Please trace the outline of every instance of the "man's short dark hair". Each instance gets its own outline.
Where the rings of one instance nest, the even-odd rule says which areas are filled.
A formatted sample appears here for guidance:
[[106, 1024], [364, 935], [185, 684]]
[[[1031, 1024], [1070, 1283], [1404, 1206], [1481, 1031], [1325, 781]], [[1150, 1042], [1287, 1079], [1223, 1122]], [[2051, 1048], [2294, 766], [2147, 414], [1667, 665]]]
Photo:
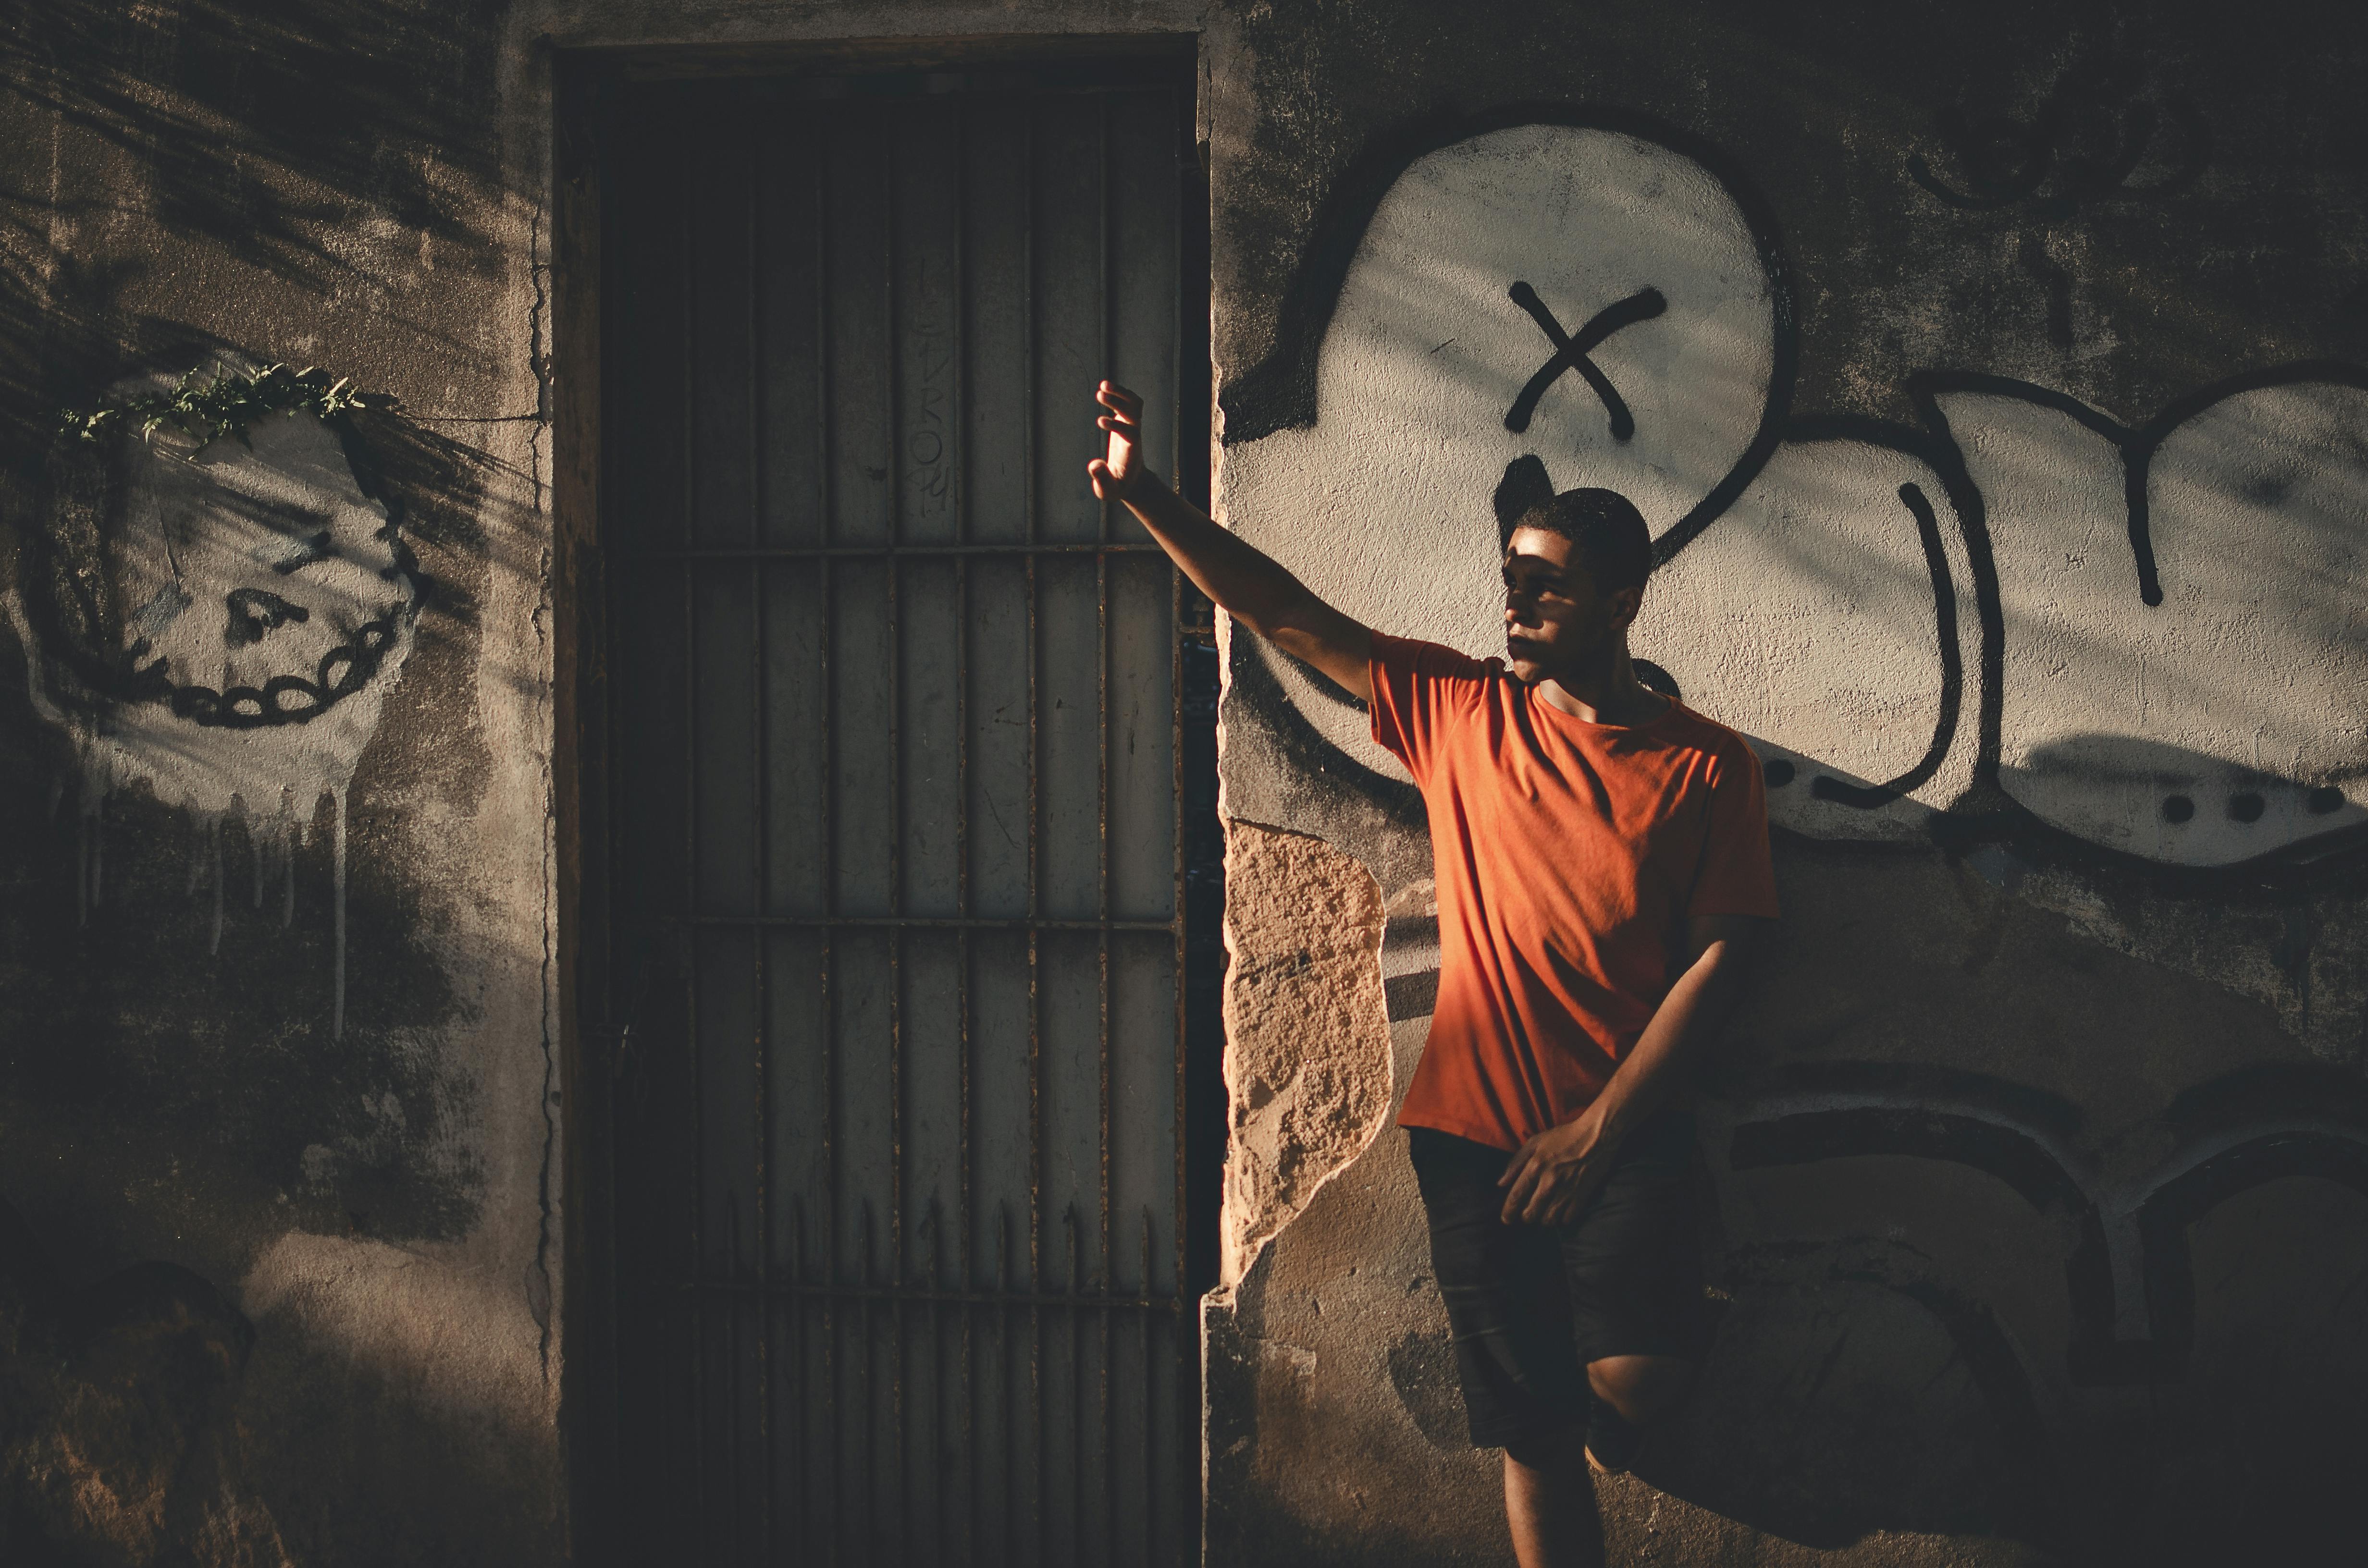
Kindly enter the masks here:
[[1585, 563], [1598, 591], [1607, 594], [1627, 586], [1642, 587], [1653, 569], [1653, 549], [1648, 525], [1635, 506], [1617, 492], [1598, 487], [1567, 490], [1522, 515], [1516, 526], [1541, 529], [1566, 539]]

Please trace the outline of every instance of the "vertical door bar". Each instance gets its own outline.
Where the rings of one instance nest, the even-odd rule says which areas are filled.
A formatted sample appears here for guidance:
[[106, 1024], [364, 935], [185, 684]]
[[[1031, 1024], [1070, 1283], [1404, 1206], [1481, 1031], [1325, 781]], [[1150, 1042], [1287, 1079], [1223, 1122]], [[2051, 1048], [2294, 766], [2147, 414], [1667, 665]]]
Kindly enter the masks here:
[[[807, 117], [814, 141], [817, 422], [818, 540], [825, 548], [835, 542], [834, 416], [831, 363], [834, 345], [830, 329], [832, 188], [827, 174], [832, 153], [829, 119], [818, 114]], [[815, 562], [820, 574], [818, 705], [821, 795], [820, 901], [825, 917], [837, 913], [836, 693], [837, 670], [833, 653], [836, 584], [833, 558], [826, 554]], [[819, 1271], [825, 1286], [838, 1282], [837, 996], [836, 931], [825, 926], [821, 936], [820, 1016], [823, 1071], [823, 1233]], [[845, 1479], [841, 1462], [846, 1438], [838, 1403], [841, 1314], [837, 1295], [825, 1293], [821, 1304], [832, 1562], [840, 1562], [844, 1549]], [[868, 1314], [868, 1303], [858, 1301], [858, 1311]]]
[[[951, 482], [954, 539], [958, 546], [969, 542], [969, 351], [965, 306], [967, 294], [968, 149], [966, 100], [958, 98], [954, 108], [951, 279], [950, 292], [952, 312], [952, 412], [948, 423], [955, 446]], [[957, 1005], [957, 1288], [967, 1296], [974, 1285], [972, 1199], [972, 958], [967, 926], [955, 931]], [[955, 556], [955, 863], [957, 919], [967, 920], [971, 915], [969, 814], [969, 557]], [[978, 1496], [981, 1479], [973, 1379], [974, 1305], [965, 1301], [960, 1311], [960, 1394], [964, 1492], [961, 1514], [968, 1528], [962, 1539], [974, 1550], [979, 1535]], [[941, 1509], [941, 1525], [953, 1512]]]
[[[1028, 934], [1029, 1224], [1030, 1420], [1034, 1453], [1034, 1500], [1030, 1536], [1041, 1554], [1046, 1512], [1046, 1449], [1043, 1426], [1042, 1361], [1042, 1116], [1040, 933], [1031, 925]], [[1025, 114], [1022, 241], [1023, 335], [1028, 362], [1023, 412], [1025, 534], [1029, 543], [1038, 542], [1040, 530], [1035, 414], [1038, 388], [1035, 283], [1036, 162], [1035, 112], [1031, 101]], [[1038, 585], [1036, 557], [1025, 556], [1027, 623], [1028, 829], [1027, 907], [1030, 923], [1042, 916]]]
[[[900, 613], [901, 557], [893, 551], [887, 558], [888, 759], [891, 835], [888, 875], [889, 942], [889, 1224], [893, 1296], [890, 1302], [890, 1444], [896, 1482], [896, 1560], [901, 1561], [909, 1524], [909, 1472], [905, 1402], [905, 1320], [903, 1292], [906, 1287], [903, 1129], [903, 926], [894, 923], [902, 914], [905, 810], [902, 734], [903, 681]], [[884, 297], [883, 388], [888, 540], [893, 546], [903, 544], [900, 458], [897, 220], [900, 128], [892, 121], [880, 138], [882, 156], [882, 266]]]
[[[1180, 1372], [1183, 1346], [1197, 1343], [1197, 1323], [1188, 1321], [1187, 1193], [1189, 1073], [1190, 842], [1185, 751], [1184, 608], [1186, 585], [1182, 573], [1170, 569], [1170, 674], [1174, 874], [1172, 971], [1175, 1040], [1173, 1104], [1174, 1170], [1172, 1294], [1179, 1307], [1172, 1325], [1178, 1353], [1172, 1358], [1178, 1426], [1179, 1502], [1198, 1487], [1197, 1444], [1187, 1410], [1198, 1410]], [[1183, 316], [1192, 291], [1185, 288], [1185, 196], [1190, 187], [1179, 156], [1173, 171], [1178, 187], [1168, 205], [1177, 281], [1171, 358], [1176, 381], [1171, 445], [1172, 483], [1179, 494], [1186, 494], [1185, 397], [1187, 389], [1197, 384], [1186, 368], [1186, 347], [1192, 339]], [[1156, 1423], [1149, 1403], [1156, 1387], [1146, 1353], [1146, 1405], [1144, 1427], [1146, 1486], [1144, 1562], [1154, 1562], [1152, 1534], [1157, 1495]], [[1191, 128], [1179, 124], [1168, 143], [1175, 151]], [[1180, 108], [1170, 99], [1170, 116], [1181, 119]], [[1152, 1285], [1146, 1267], [1144, 1290], [1148, 1296]], [[1178, 1525], [1182, 1527], [1185, 1511], [1179, 1505]], [[1151, 1329], [1146, 1312], [1146, 1352]]]
[[[1114, 1271], [1111, 1223], [1111, 1042], [1110, 1036], [1110, 658], [1109, 618], [1110, 558], [1106, 551], [1096, 553], [1097, 619], [1097, 919], [1102, 925], [1098, 936], [1098, 1051], [1099, 1258], [1102, 1304], [1099, 1314], [1099, 1412], [1105, 1487], [1105, 1561], [1114, 1561], [1117, 1467], [1111, 1447], [1110, 1360], [1111, 1351], [1110, 1300]], [[1098, 363], [1103, 374], [1117, 379], [1111, 316], [1116, 305], [1110, 270], [1110, 97], [1097, 94], [1097, 247]], [[1110, 544], [1112, 505], [1104, 500], [1097, 507], [1098, 543]], [[1079, 1474], [1079, 1562], [1083, 1562], [1084, 1474]]]
[[[768, 932], [759, 926], [751, 930], [755, 991], [753, 1059], [757, 1127], [754, 1179], [757, 1250], [755, 1312], [757, 1329], [758, 1442], [763, 1462], [761, 1553], [767, 1562], [774, 1561], [778, 1477], [772, 1420], [775, 1394], [771, 1369], [774, 1315], [770, 1260], [771, 1222], [770, 1194], [771, 1117], [768, 1025], [769, 1018]], [[766, 509], [764, 444], [766, 424], [760, 161], [751, 154], [745, 197], [747, 206], [748, 444], [749, 495], [748, 538], [752, 549], [761, 544]], [[751, 835], [755, 860], [754, 914], [770, 913], [768, 639], [765, 562], [753, 559], [749, 565], [753, 635], [751, 692]], [[742, 142], [755, 146], [753, 125]]]
[[[699, 1028], [698, 843], [698, 665], [695, 558], [687, 554], [682, 564], [685, 755], [683, 925], [686, 1011], [685, 1045], [689, 1065], [691, 1120], [689, 1247], [694, 1280], [704, 1268], [704, 1201], [703, 1072]], [[681, 528], [686, 548], [695, 543], [698, 500], [696, 399], [697, 356], [694, 204], [684, 186], [678, 238], [681, 246], [683, 396], [682, 416], [683, 484]], [[706, 1407], [705, 1305], [694, 1290], [680, 1296], [689, 1312], [693, 1375], [691, 1449], [694, 1473], [695, 1540], [707, 1540]]]

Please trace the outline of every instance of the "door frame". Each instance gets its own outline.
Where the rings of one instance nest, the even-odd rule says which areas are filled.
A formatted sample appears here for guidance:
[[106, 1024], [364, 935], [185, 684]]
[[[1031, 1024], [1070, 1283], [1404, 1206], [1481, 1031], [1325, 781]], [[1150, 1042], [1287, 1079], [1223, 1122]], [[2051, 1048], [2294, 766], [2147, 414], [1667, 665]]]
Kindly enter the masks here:
[[[550, 357], [544, 366], [552, 437], [550, 596], [552, 645], [552, 820], [555, 910], [550, 953], [559, 1074], [557, 1169], [545, 1175], [546, 1200], [560, 1204], [561, 1297], [555, 1310], [561, 1356], [559, 1422], [570, 1561], [594, 1568], [622, 1563], [620, 1443], [616, 1423], [620, 1367], [612, 1153], [608, 1139], [625, 1036], [609, 1013], [604, 981], [618, 929], [607, 877], [612, 754], [605, 539], [602, 517], [607, 161], [602, 147], [618, 86], [628, 82], [894, 73], [1105, 60], [1199, 60], [1197, 32], [1099, 35], [994, 35], [558, 50], [552, 56], [551, 225], [548, 255]], [[1212, 1260], [1227, 1111], [1214, 1053], [1223, 1048], [1212, 975], [1186, 972], [1178, 983], [1205, 993], [1206, 1084], [1188, 1086], [1187, 1222], [1201, 1233], [1192, 1249]], [[1179, 284], [1197, 292], [1203, 308], [1183, 313], [1201, 330], [1190, 347], [1208, 364], [1209, 208], [1205, 146], [1187, 203]], [[1207, 504], [1215, 415], [1212, 363], [1204, 413], [1187, 427], [1206, 439], [1201, 461], [1185, 476], [1188, 494]], [[1197, 1313], [1182, 1337], [1189, 1352], [1183, 1384], [1201, 1407]], [[1178, 627], [1177, 634], [1209, 638], [1211, 629]]]

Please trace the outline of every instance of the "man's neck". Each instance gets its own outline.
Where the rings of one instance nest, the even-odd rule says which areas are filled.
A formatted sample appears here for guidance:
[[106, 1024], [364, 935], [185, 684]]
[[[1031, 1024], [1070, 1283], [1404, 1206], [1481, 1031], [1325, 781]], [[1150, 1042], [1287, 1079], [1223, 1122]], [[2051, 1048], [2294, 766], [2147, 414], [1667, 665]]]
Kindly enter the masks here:
[[1633, 726], [1649, 722], [1667, 712], [1673, 700], [1645, 687], [1635, 676], [1631, 658], [1623, 647], [1597, 667], [1559, 672], [1540, 683], [1540, 696], [1550, 705], [1584, 722], [1618, 726]]

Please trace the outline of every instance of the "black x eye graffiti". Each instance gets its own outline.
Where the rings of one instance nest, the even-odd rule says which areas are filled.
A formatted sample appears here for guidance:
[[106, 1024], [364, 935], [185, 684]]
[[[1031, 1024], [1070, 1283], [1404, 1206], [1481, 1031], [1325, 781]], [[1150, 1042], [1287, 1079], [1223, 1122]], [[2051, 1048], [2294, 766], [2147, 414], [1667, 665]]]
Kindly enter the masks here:
[[1530, 313], [1554, 347], [1554, 353], [1522, 388], [1504, 420], [1508, 431], [1524, 433], [1544, 392], [1566, 371], [1575, 369], [1604, 403], [1613, 439], [1624, 442], [1634, 436], [1634, 421], [1625, 403], [1601, 370], [1588, 357], [1590, 351], [1620, 328], [1658, 316], [1667, 309], [1666, 298], [1656, 289], [1649, 288], [1604, 308], [1586, 322], [1576, 335], [1569, 335], [1527, 281], [1514, 281], [1508, 296]]

